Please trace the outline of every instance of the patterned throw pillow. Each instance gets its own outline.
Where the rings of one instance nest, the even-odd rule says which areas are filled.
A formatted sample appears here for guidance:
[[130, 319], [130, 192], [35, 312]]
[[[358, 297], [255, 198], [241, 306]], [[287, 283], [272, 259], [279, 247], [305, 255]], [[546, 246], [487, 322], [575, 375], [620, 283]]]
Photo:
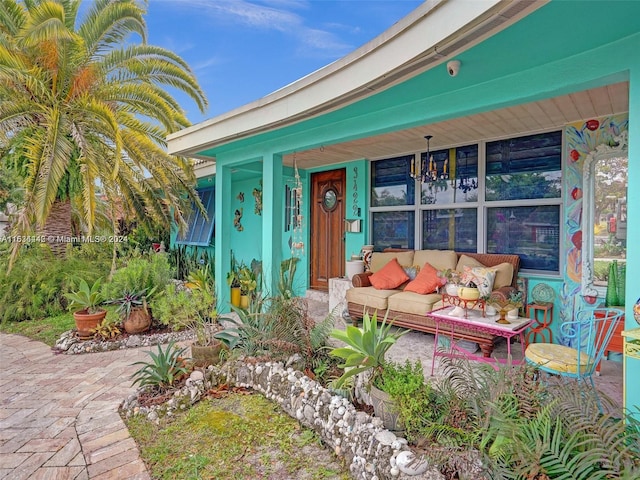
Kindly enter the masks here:
[[399, 264], [397, 259], [395, 257], [384, 266], [384, 267], [370, 276], [369, 280], [370, 280], [372, 286], [377, 289], [395, 289], [410, 278], [407, 275]]
[[415, 265], [414, 266], [408, 267], [403, 267], [404, 272], [406, 273], [409, 278], [409, 280], [414, 280], [418, 274], [420, 267]]
[[487, 296], [491, 294], [496, 276], [496, 270], [491, 268], [483, 267], [471, 267], [465, 266], [463, 273], [463, 281], [466, 285], [470, 282], [475, 283], [480, 293], [480, 296]]

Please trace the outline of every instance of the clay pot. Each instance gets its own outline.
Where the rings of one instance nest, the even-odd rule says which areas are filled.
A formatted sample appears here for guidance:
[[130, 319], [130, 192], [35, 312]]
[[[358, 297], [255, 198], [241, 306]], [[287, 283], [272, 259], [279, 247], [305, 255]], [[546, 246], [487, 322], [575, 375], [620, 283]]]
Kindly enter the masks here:
[[123, 326], [126, 332], [130, 334], [142, 333], [150, 329], [151, 321], [151, 317], [147, 309], [143, 308], [136, 308], [131, 310], [129, 317], [123, 320]]
[[220, 353], [224, 346], [221, 341], [214, 341], [213, 344], [205, 346], [199, 345], [191, 345], [191, 356], [194, 361], [194, 364], [199, 367], [204, 367], [220, 363]]
[[95, 313], [87, 313], [86, 309], [72, 313], [73, 314], [76, 325], [78, 337], [84, 340], [93, 338], [94, 334], [90, 331], [96, 328], [103, 320], [107, 314], [107, 310], [101, 310]]
[[402, 431], [402, 422], [399, 416], [399, 412], [397, 404], [388, 393], [385, 392], [372, 385], [369, 393], [374, 410], [375, 416], [381, 419], [385, 428], [389, 430], [397, 432]]

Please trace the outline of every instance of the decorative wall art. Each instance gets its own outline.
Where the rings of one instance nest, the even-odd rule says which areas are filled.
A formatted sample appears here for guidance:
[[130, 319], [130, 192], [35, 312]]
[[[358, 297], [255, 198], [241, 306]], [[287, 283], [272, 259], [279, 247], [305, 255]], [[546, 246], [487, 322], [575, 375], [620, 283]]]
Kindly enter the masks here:
[[239, 192], [236, 198], [242, 203], [244, 202], [244, 192]]
[[354, 167], [353, 170], [354, 174], [353, 187], [353, 214], [356, 218], [360, 216], [360, 209], [358, 205], [357, 181], [358, 177], [358, 167]]
[[235, 210], [234, 217], [234, 226], [240, 233], [244, 229], [241, 223], [241, 221], [243, 213], [243, 210], [244, 209], [240, 208]]
[[259, 188], [254, 188], [252, 193], [254, 197], [255, 201], [255, 205], [254, 212], [257, 215], [261, 215], [262, 211], [262, 181], [261, 179]]

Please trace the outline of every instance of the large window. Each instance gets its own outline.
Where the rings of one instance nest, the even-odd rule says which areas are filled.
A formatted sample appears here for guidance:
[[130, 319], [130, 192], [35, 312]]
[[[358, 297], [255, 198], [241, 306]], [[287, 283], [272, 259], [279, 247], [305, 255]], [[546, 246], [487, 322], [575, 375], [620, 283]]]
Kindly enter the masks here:
[[[372, 162], [371, 240], [377, 250], [390, 247], [433, 249], [451, 249], [463, 252], [512, 253], [520, 255], [522, 269], [552, 272], [559, 272], [560, 245], [562, 132], [552, 132], [433, 151], [428, 159], [425, 152]], [[435, 180], [423, 183], [410, 177], [411, 162], [415, 157], [436, 170]]]
[[208, 219], [205, 218], [195, 204], [192, 205], [192, 210], [187, 223], [188, 229], [183, 237], [179, 236], [175, 242], [181, 244], [203, 246], [208, 246], [213, 232], [215, 215], [215, 190], [213, 187], [197, 190], [202, 203], [206, 210]]

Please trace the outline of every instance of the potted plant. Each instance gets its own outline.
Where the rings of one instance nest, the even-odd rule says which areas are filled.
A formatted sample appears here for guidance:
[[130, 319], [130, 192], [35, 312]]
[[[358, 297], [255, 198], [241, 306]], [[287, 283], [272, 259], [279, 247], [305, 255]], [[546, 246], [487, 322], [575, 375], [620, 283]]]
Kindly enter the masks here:
[[150, 328], [151, 322], [151, 317], [148, 307], [148, 301], [153, 295], [156, 290], [154, 286], [151, 290], [143, 289], [139, 291], [124, 291], [122, 297], [113, 300], [108, 303], [118, 305], [117, 311], [121, 316], [124, 328], [127, 333], [132, 334], [145, 332]]
[[257, 281], [256, 276], [252, 269], [242, 263], [238, 273], [238, 280], [240, 287], [240, 307], [244, 309], [248, 309], [251, 294], [257, 289]]
[[437, 273], [442, 280], [441, 281], [444, 287], [446, 293], [451, 296], [458, 296], [458, 288], [463, 285], [461, 272], [453, 269], [446, 269]]
[[506, 298], [502, 295], [496, 293], [492, 293], [486, 303], [486, 304], [494, 307], [500, 315], [500, 318], [495, 322], [502, 324], [507, 324], [511, 323], [507, 318], [507, 316], [512, 319], [517, 318], [519, 309], [523, 306], [523, 293], [519, 291], [512, 291]]
[[345, 330], [334, 329], [331, 333], [332, 337], [344, 342], [346, 346], [333, 349], [330, 354], [345, 360], [341, 366], [345, 371], [335, 384], [335, 388], [340, 388], [348, 379], [361, 373], [366, 373], [368, 377], [368, 386], [375, 413], [382, 420], [385, 427], [391, 430], [397, 430], [398, 410], [394, 406], [390, 395], [379, 388], [384, 386], [381, 381], [386, 364], [385, 354], [394, 343], [410, 330], [391, 331], [392, 322], [387, 322], [386, 316], [378, 326], [377, 311], [370, 317], [366, 311], [363, 316], [362, 328], [348, 325]]
[[238, 265], [232, 250], [231, 252], [230, 269], [226, 277], [226, 281], [230, 288], [230, 296], [231, 304], [236, 307], [240, 307], [240, 295], [241, 297]]
[[69, 293], [64, 296], [70, 301], [68, 310], [75, 310], [73, 314], [76, 325], [78, 336], [82, 339], [88, 339], [94, 336], [92, 331], [101, 323], [107, 314], [106, 310], [100, 307], [104, 299], [100, 291], [101, 287], [101, 280], [98, 278], [90, 288], [88, 284], [84, 279], [80, 279], [78, 290]]

